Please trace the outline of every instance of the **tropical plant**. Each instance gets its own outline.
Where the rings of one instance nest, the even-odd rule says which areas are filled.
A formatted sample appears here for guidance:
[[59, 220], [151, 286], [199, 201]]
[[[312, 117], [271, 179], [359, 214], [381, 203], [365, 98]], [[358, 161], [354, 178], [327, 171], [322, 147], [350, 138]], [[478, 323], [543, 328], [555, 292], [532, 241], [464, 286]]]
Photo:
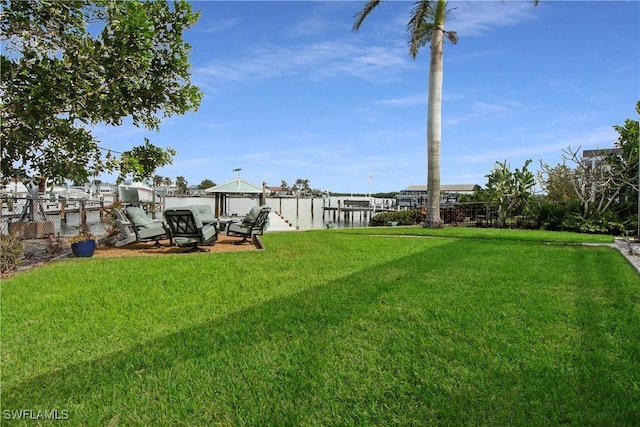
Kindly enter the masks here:
[[178, 193], [179, 194], [185, 194], [187, 190], [188, 183], [184, 177], [182, 176], [177, 176], [175, 182], [177, 187]]
[[562, 223], [562, 229], [568, 231], [592, 234], [625, 235], [625, 225], [617, 220], [613, 212], [609, 211], [586, 218], [579, 213], [573, 213], [567, 216]]
[[[598, 157], [595, 168], [588, 164], [580, 153], [580, 147], [573, 150], [570, 146], [563, 150], [563, 163], [553, 168], [543, 164], [542, 169], [543, 173], [549, 176], [556, 170], [566, 170], [562, 177], [569, 183], [581, 205], [581, 216], [585, 218], [599, 218], [617, 202], [625, 189], [629, 187], [635, 190], [634, 179], [629, 179], [629, 171], [632, 167], [629, 162], [614, 150], [601, 150], [601, 155]], [[572, 164], [573, 168], [566, 166], [567, 163]], [[637, 167], [637, 162], [633, 167]]]
[[[409, 55], [415, 59], [421, 47], [430, 41], [430, 59], [427, 116], [427, 180], [428, 194], [427, 213], [424, 226], [430, 228], [438, 228], [442, 226], [440, 215], [440, 156], [441, 134], [441, 116], [444, 42], [446, 37], [453, 45], [458, 42], [457, 32], [445, 30], [445, 25], [449, 12], [447, 0], [421, 0], [415, 2], [407, 27], [409, 38]], [[370, 0], [365, 5], [355, 16], [356, 20], [352, 30], [357, 31], [368, 15], [380, 4], [382, 0]], [[535, 6], [539, 0], [533, 0]]]
[[564, 229], [562, 225], [565, 220], [570, 214], [579, 212], [579, 206], [575, 203], [562, 203], [545, 198], [539, 203], [534, 206], [531, 213], [536, 228], [555, 231]]
[[154, 187], [158, 187], [163, 185], [164, 179], [162, 176], [158, 175], [154, 175], [151, 180]]
[[311, 182], [307, 179], [298, 178], [295, 182], [293, 188], [300, 191], [305, 195], [306, 195], [311, 192], [310, 183]]
[[[415, 3], [407, 28], [409, 35], [409, 54], [415, 60], [420, 49], [430, 40], [430, 61], [427, 118], [427, 186], [429, 191], [428, 195], [427, 214], [425, 218], [425, 227], [432, 228], [441, 227], [440, 208], [440, 155], [441, 133], [441, 115], [443, 64], [443, 47], [445, 36], [455, 45], [458, 40], [456, 32], [450, 31], [445, 31], [445, 23], [448, 12], [446, 0], [423, 0]], [[370, 12], [380, 4], [382, 0], [370, 0], [360, 11], [356, 16], [356, 20], [352, 30], [357, 31]]]
[[498, 206], [498, 224], [501, 228], [507, 225], [507, 219], [512, 216], [514, 212], [523, 213], [527, 208], [535, 182], [533, 173], [527, 169], [529, 164], [533, 161], [527, 159], [521, 171], [517, 167], [513, 173], [506, 161], [502, 162], [496, 162], [494, 168], [490, 174], [486, 176], [488, 180], [486, 187], [486, 192], [489, 201], [497, 202]]

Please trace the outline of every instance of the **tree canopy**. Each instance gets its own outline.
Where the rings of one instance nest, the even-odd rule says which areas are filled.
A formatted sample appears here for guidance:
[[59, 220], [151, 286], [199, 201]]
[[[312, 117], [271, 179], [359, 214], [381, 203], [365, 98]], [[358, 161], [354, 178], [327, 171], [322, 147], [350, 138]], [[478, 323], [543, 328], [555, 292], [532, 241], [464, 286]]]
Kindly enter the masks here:
[[150, 178], [156, 167], [171, 163], [175, 151], [155, 148], [148, 140], [117, 158], [101, 148], [92, 131], [96, 124], [121, 125], [126, 118], [134, 125], [158, 131], [161, 119], [199, 108], [203, 93], [190, 83], [189, 45], [183, 40], [183, 32], [195, 24], [199, 16], [187, 1], [97, 0], [54, 1], [46, 0], [1, 0], [0, 32], [4, 48], [0, 59], [2, 100], [0, 107], [2, 154], [1, 166], [3, 179], [14, 177], [43, 176], [55, 180], [86, 181], [89, 176], [106, 171], [132, 172], [139, 177]]

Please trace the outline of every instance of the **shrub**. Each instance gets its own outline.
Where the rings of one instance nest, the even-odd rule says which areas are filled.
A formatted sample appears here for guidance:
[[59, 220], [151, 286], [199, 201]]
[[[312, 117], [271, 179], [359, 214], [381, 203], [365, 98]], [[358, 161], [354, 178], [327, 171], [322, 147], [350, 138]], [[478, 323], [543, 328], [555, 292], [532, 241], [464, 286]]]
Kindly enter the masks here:
[[613, 220], [610, 215], [605, 215], [595, 218], [585, 218], [576, 213], [571, 213], [562, 223], [562, 229], [568, 231], [580, 232], [583, 233], [596, 234], [625, 235], [625, 224]]
[[403, 210], [399, 211], [392, 211], [380, 213], [372, 217], [369, 223], [369, 226], [387, 226], [389, 222], [395, 221], [400, 225], [415, 225], [422, 224], [424, 217], [419, 210]]
[[0, 234], [0, 273], [6, 273], [15, 270], [20, 263], [24, 252], [24, 248], [21, 241], [10, 235]]
[[569, 208], [565, 205], [550, 201], [543, 201], [539, 206], [533, 207], [531, 213], [537, 228], [555, 231], [561, 230], [563, 221], [566, 219], [570, 212]]

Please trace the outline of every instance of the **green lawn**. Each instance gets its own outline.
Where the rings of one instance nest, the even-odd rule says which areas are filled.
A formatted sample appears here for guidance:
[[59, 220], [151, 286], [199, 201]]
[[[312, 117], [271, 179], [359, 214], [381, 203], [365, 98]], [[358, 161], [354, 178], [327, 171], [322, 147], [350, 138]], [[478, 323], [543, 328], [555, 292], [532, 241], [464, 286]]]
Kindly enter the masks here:
[[2, 424], [11, 425], [10, 414], [19, 409], [68, 411], [67, 425], [157, 426], [162, 425], [309, 425], [328, 426], [351, 425], [501, 425], [640, 426], [640, 276], [614, 248], [559, 244], [583, 242], [581, 235], [501, 230], [468, 230], [428, 232], [419, 228], [389, 228], [276, 233], [263, 235], [266, 251], [205, 254], [186, 254], [124, 259], [73, 259], [26, 272], [2, 282]]

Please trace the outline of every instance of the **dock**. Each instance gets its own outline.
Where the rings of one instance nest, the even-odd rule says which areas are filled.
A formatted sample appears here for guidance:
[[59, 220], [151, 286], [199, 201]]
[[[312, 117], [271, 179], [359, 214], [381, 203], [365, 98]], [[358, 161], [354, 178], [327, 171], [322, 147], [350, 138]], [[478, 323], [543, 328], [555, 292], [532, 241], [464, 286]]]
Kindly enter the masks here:
[[270, 213], [268, 218], [269, 224], [265, 231], [266, 232], [289, 231], [293, 231], [297, 228], [285, 218], [278, 212], [272, 210]]
[[340, 215], [345, 222], [353, 221], [358, 213], [360, 220], [366, 220], [371, 217], [374, 213], [389, 211], [391, 209], [380, 208], [376, 208], [367, 200], [347, 200], [342, 203], [338, 201], [338, 207], [324, 206], [323, 209], [323, 220], [328, 219], [334, 222], [342, 220]]

